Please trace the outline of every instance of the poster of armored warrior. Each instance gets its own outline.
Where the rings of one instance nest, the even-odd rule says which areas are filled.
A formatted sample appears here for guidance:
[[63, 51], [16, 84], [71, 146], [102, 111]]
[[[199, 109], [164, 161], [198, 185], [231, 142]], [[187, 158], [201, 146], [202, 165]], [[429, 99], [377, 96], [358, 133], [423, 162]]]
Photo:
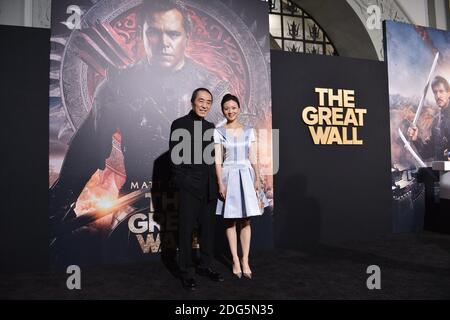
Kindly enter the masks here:
[[241, 122], [253, 126], [259, 134], [258, 154], [264, 191], [273, 206], [270, 63], [267, 2], [258, 0], [235, 1], [229, 0], [81, 0], [76, 1], [52, 1], [52, 7], [49, 122], [49, 196], [50, 244], [52, 265], [115, 263], [148, 259], [165, 250], [176, 250], [177, 196], [170, 174], [169, 135], [172, 121], [188, 113], [191, 108], [190, 98], [193, 90], [199, 87], [206, 87], [213, 93], [214, 103], [207, 119], [220, 127], [225, 121], [220, 106], [221, 99], [227, 93], [236, 94], [242, 102]]
[[423, 185], [416, 182], [419, 168], [431, 167], [433, 161], [450, 161], [450, 33], [442, 30], [389, 21], [386, 25], [386, 54], [389, 78], [392, 178], [392, 187], [394, 203], [398, 212], [394, 214], [394, 232], [396, 221], [399, 227], [398, 231], [405, 231], [422, 228], [423, 216], [416, 220], [417, 213], [423, 211]]

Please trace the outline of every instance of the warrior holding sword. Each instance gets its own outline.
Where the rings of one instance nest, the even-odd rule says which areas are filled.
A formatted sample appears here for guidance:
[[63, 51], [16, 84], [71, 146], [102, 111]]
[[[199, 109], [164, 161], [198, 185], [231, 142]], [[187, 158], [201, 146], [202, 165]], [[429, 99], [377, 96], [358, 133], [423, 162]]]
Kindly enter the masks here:
[[[436, 161], [446, 161], [450, 160], [450, 87], [448, 82], [443, 76], [436, 76], [432, 81], [431, 86], [436, 103], [439, 108], [438, 114], [433, 120], [430, 138], [428, 140], [424, 141], [418, 137], [418, 128], [413, 121], [413, 123], [408, 130], [408, 136], [422, 157], [426, 159], [431, 158]], [[420, 110], [418, 109], [416, 116], [417, 117]]]

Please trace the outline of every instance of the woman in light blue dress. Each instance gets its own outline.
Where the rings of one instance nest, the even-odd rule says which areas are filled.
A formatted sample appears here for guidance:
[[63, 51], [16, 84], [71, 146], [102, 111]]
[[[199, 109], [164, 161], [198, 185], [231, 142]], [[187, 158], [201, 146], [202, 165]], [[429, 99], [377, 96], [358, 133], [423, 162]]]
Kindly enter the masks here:
[[[226, 234], [233, 260], [233, 272], [239, 279], [242, 275], [251, 280], [252, 274], [248, 261], [250, 246], [251, 234], [250, 217], [261, 215], [263, 209], [260, 205], [258, 194], [262, 194], [259, 172], [256, 160], [256, 136], [253, 128], [241, 124], [237, 119], [240, 112], [240, 104], [238, 98], [230, 94], [226, 94], [221, 103], [222, 111], [227, 121], [225, 125], [215, 129], [214, 136], [216, 163], [216, 171], [218, 180], [220, 197], [217, 204], [216, 214], [224, 216], [226, 227]], [[236, 224], [238, 220], [240, 225], [240, 239], [242, 250], [242, 260], [238, 258]], [[265, 202], [263, 206], [267, 206], [269, 202]]]

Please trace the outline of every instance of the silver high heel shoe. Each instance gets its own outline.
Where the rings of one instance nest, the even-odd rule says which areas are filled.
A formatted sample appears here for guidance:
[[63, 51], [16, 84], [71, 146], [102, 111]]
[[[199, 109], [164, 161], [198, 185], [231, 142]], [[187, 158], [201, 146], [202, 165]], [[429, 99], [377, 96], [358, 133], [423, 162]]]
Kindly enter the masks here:
[[[246, 273], [247, 272], [242, 272], [243, 276], [246, 278], [251, 280], [252, 278], [252, 272]], [[241, 259], [240, 263], [241, 261], [241, 265], [243, 264]]]
[[242, 276], [242, 270], [236, 273], [235, 274], [234, 270], [232, 270], [233, 275], [240, 279]]

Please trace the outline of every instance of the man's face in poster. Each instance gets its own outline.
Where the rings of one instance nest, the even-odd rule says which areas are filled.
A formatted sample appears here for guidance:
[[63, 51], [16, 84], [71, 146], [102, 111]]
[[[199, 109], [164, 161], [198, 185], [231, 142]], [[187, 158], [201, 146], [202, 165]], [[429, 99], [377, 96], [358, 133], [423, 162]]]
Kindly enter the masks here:
[[444, 108], [448, 106], [450, 97], [450, 92], [446, 90], [446, 89], [443, 83], [438, 83], [437, 85], [433, 86], [432, 90], [437, 104], [440, 109]]
[[184, 55], [187, 44], [188, 36], [183, 24], [184, 20], [183, 15], [176, 8], [171, 10], [152, 13], [148, 14], [143, 26], [143, 32], [144, 46], [148, 61], [153, 65], [169, 69], [173, 71], [179, 70], [184, 64], [185, 55]]

